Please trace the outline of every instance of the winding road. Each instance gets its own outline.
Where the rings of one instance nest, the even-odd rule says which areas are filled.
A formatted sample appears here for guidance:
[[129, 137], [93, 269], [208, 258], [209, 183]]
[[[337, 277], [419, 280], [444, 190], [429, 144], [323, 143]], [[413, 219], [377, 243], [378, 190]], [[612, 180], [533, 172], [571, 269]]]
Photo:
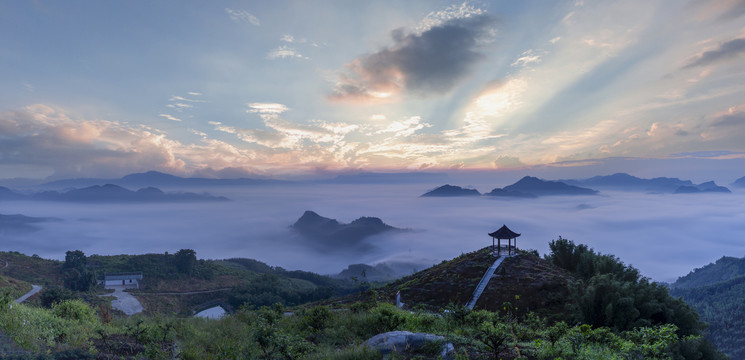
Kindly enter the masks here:
[[32, 285], [32, 290], [15, 300], [16, 303], [21, 303], [42, 290], [42, 286], [38, 285]]

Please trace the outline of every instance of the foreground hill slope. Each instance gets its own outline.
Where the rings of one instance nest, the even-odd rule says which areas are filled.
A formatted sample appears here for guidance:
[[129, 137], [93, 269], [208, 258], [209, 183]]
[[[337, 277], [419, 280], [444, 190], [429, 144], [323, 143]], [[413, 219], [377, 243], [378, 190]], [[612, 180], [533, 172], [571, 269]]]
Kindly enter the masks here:
[[[505, 302], [509, 302], [522, 313], [533, 311], [550, 318], [564, 317], [565, 305], [569, 298], [568, 284], [573, 279], [568, 272], [531, 253], [521, 252], [515, 256], [506, 258], [491, 280], [476, 304], [475, 309], [495, 311], [502, 309]], [[378, 290], [384, 299], [395, 299], [395, 294], [400, 291], [403, 302], [410, 308], [421, 307], [434, 310], [444, 308], [450, 305], [463, 306], [470, 300], [474, 290], [484, 274], [495, 259], [491, 252], [491, 246], [461, 256], [395, 281]]]

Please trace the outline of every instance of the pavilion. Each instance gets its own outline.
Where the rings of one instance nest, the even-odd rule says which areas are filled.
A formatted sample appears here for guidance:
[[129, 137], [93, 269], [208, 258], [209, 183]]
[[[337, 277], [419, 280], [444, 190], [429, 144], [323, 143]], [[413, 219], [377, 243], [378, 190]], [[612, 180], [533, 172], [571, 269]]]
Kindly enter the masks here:
[[498, 240], [497, 241], [497, 251], [496, 253], [499, 257], [501, 249], [501, 239], [508, 239], [508, 255], [512, 255], [512, 239], [514, 239], [514, 245], [515, 251], [517, 250], [516, 243], [516, 238], [522, 235], [511, 230], [504, 224], [502, 227], [494, 232], [487, 234], [492, 237], [493, 243], [492, 249], [494, 250], [494, 239]]

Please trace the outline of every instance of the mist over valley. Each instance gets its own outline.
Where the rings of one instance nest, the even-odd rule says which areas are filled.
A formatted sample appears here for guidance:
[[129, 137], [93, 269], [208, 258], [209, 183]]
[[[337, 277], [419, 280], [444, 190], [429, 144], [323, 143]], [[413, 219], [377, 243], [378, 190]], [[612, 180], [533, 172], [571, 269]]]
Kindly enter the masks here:
[[[182, 187], [163, 187], [165, 192], [178, 191], [206, 192], [232, 201], [194, 201], [129, 203], [125, 202], [91, 203], [50, 201], [6, 200], [0, 202], [0, 215], [22, 214], [20, 231], [1, 231], [0, 238], [6, 250], [61, 259], [67, 250], [79, 249], [88, 254], [135, 254], [172, 252], [184, 248], [195, 249], [199, 257], [216, 259], [236, 257], [254, 258], [275, 266], [332, 274], [338, 273], [351, 264], [388, 264], [397, 269], [400, 275], [413, 272], [492, 243], [487, 234], [505, 224], [522, 235], [518, 240], [518, 247], [546, 253], [549, 241], [561, 236], [589, 246], [602, 253], [610, 253], [641, 270], [643, 275], [659, 281], [671, 281], [726, 254], [737, 256], [745, 254], [741, 236], [745, 231], [745, 192], [733, 186], [733, 193], [707, 193], [683, 194], [606, 190], [591, 195], [543, 196], [536, 198], [481, 196], [449, 197], [419, 197], [423, 193], [441, 186], [442, 176], [433, 176], [414, 181], [389, 182], [357, 181], [296, 182], [277, 182], [258, 185]], [[335, 221], [334, 227], [308, 232], [298, 231], [297, 224], [311, 213], [324, 222]], [[481, 193], [510, 185], [512, 180], [495, 178], [494, 182], [484, 184], [482, 179], [472, 179]], [[469, 184], [461, 179], [452, 177], [448, 181]], [[11, 229], [5, 221], [2, 228]]]

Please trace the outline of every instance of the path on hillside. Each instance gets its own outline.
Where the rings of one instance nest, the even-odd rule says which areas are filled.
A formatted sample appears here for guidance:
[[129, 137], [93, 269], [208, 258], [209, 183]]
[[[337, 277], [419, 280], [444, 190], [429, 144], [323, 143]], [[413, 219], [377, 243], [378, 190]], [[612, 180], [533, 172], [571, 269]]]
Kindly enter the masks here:
[[480, 296], [483, 292], [494, 273], [496, 269], [500, 266], [503, 261], [507, 256], [503, 255], [498, 257], [490, 267], [489, 267], [474, 291], [472, 298], [466, 305], [469, 309], [473, 309]]
[[21, 303], [23, 302], [40, 291], [41, 291], [42, 287], [43, 286], [37, 285], [32, 285], [32, 290], [31, 290], [19, 298], [14, 301], [17, 303]]
[[132, 315], [143, 311], [143, 307], [139, 300], [132, 295], [124, 291], [126, 287], [120, 285], [106, 286], [107, 289], [115, 289], [114, 293], [102, 295], [98, 296], [113, 296], [117, 299], [111, 301], [112, 308], [119, 310], [123, 312], [127, 315]]
[[8, 261], [5, 261], [5, 264], [3, 268], [7, 268], [9, 264]]

